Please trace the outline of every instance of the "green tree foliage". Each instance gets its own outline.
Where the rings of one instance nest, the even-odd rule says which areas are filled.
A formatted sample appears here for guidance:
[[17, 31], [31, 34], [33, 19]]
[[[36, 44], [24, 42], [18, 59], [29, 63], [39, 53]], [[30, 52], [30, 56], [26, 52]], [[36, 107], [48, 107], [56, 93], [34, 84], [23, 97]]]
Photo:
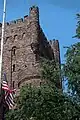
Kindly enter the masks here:
[[75, 92], [80, 98], [80, 42], [78, 43], [77, 43], [71, 46], [67, 51], [65, 56], [66, 58], [66, 62], [63, 69], [64, 73], [64, 76], [68, 79], [68, 83], [69, 87], [72, 91], [73, 95]]
[[73, 37], [75, 37], [79, 39], [80, 39], [80, 14], [77, 14], [77, 18], [78, 22], [77, 22], [76, 35]]
[[[54, 77], [54, 68], [56, 68], [55, 65], [54, 61], [50, 61], [46, 60], [45, 62], [43, 59], [42, 66], [42, 75], [45, 80], [49, 80], [50, 82], [44, 84], [39, 87], [35, 87], [25, 86], [21, 88], [20, 95], [17, 99], [16, 97], [17, 106], [16, 109], [12, 110], [9, 111], [6, 116], [6, 120], [76, 120], [76, 118], [80, 118], [80, 109], [79, 105], [78, 105], [71, 100], [70, 98], [63, 94], [62, 90], [57, 88], [55, 84], [54, 79], [55, 81], [59, 78], [56, 79], [57, 76]], [[56, 74], [60, 71], [57, 71], [59, 69], [56, 69], [55, 75]]]
[[80, 117], [79, 113], [80, 113], [78, 109], [77, 110], [77, 105], [75, 106], [71, 100], [67, 97], [63, 95], [61, 91], [52, 86], [47, 85], [43, 85], [43, 86], [37, 88], [31, 87], [31, 88], [26, 86], [21, 89], [20, 95], [18, 99], [17, 100], [17, 109], [15, 110], [10, 111], [7, 115], [6, 120], [32, 120], [30, 119], [35, 120], [75, 120]]
[[50, 83], [52, 84], [59, 88], [61, 85], [61, 81], [60, 77], [61, 79], [60, 72], [60, 65], [53, 60], [46, 59], [42, 58], [40, 62], [41, 64], [41, 72], [40, 70], [41, 74], [41, 78], [43, 79], [48, 83], [52, 82]]

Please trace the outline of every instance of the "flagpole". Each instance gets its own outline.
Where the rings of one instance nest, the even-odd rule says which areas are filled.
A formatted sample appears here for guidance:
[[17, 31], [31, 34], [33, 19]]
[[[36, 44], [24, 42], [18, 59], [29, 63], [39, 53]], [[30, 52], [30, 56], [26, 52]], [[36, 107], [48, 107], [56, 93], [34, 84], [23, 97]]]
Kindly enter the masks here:
[[4, 28], [5, 20], [6, 8], [6, 0], [4, 0], [4, 4], [3, 13], [3, 19], [2, 26], [2, 30], [1, 43], [1, 50], [0, 63], [0, 94], [1, 92], [1, 85], [2, 79], [1, 81], [2, 75], [2, 60], [3, 52], [3, 48], [4, 36]]

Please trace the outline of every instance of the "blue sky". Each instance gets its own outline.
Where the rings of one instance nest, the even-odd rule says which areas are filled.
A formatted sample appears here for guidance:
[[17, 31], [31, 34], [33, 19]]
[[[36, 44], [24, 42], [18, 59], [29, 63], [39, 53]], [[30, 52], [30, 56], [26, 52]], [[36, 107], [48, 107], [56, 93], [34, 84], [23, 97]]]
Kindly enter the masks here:
[[[29, 14], [29, 7], [33, 5], [37, 5], [40, 9], [40, 23], [46, 36], [49, 39], [47, 40], [58, 39], [60, 43], [61, 59], [61, 61], [64, 62], [64, 58], [65, 48], [64, 50], [63, 46], [69, 46], [74, 43], [78, 42], [80, 40], [74, 39], [71, 37], [74, 36], [76, 32], [76, 24], [77, 22], [76, 17], [76, 13], [79, 13], [80, 11], [80, 0], [74, 0], [74, 3], [73, 0], [7, 0], [6, 18], [6, 22], [7, 21], [15, 20], [15, 19], [23, 17], [25, 15]], [[3, 4], [3, 0], [0, 0], [0, 23], [2, 20], [2, 16]]]

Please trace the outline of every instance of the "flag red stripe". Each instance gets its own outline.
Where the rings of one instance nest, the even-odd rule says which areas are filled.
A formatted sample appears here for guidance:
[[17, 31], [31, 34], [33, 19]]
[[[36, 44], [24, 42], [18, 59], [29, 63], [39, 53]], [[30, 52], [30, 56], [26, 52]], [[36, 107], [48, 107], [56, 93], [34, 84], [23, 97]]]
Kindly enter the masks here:
[[4, 89], [5, 95], [5, 101], [9, 108], [11, 109], [14, 105], [14, 99], [13, 101], [14, 97], [13, 94], [15, 94], [15, 89], [13, 90], [10, 89], [6, 80], [3, 80], [2, 87], [3, 91]]

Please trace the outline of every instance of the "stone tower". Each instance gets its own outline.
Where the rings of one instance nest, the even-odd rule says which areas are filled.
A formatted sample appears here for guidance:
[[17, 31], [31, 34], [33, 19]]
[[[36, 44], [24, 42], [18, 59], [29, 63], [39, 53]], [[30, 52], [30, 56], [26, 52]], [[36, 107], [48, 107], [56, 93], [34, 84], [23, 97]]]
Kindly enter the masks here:
[[[37, 85], [41, 84], [40, 83], [39, 68], [39, 60], [40, 56], [42, 56], [50, 59], [54, 59], [58, 61], [60, 65], [60, 57], [59, 46], [59, 42], [56, 40], [49, 41], [51, 42], [49, 43], [48, 41], [40, 26], [39, 19], [39, 8], [35, 6], [33, 6], [32, 8], [31, 6], [29, 13], [29, 17], [28, 15], [24, 16], [24, 19], [19, 19], [12, 21], [9, 23], [5, 23], [5, 38], [4, 43], [3, 60], [3, 71], [6, 72], [7, 76], [7, 79], [9, 84], [11, 88], [15, 88], [17, 89], [23, 84], [27, 83]], [[0, 25], [0, 37], [1, 35], [1, 23]]]
[[50, 40], [49, 43], [50, 44], [52, 49], [53, 49], [54, 57], [55, 61], [59, 63], [60, 65], [60, 55], [59, 42], [58, 40], [52, 39], [54, 40]]

